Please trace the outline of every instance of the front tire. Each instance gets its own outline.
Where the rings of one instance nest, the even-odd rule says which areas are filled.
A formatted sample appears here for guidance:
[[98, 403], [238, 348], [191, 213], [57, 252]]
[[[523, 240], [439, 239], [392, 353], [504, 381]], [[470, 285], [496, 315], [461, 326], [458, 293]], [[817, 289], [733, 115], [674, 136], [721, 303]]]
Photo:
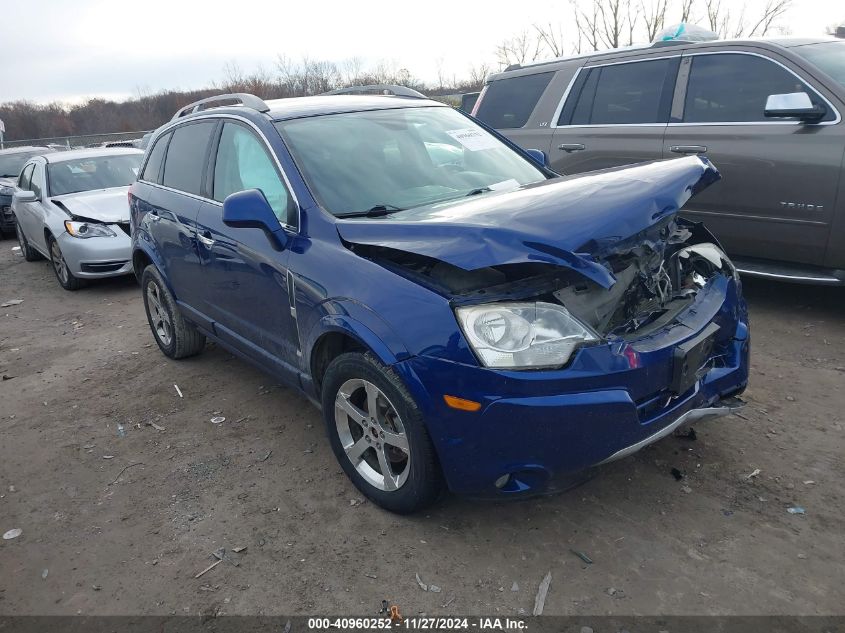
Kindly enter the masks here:
[[413, 513], [433, 503], [441, 494], [444, 488], [442, 473], [431, 441], [416, 403], [396, 374], [368, 354], [352, 352], [340, 355], [332, 361], [325, 373], [322, 384], [322, 408], [331, 446], [341, 466], [353, 483], [366, 497], [387, 510], [401, 514]]
[[34, 262], [41, 258], [41, 255], [33, 248], [29, 244], [21, 228], [19, 223], [16, 222], [15, 228], [18, 241], [20, 247], [25, 261], [30, 262]]
[[70, 271], [56, 239], [51, 236], [48, 240], [48, 245], [50, 252], [50, 259], [54, 272], [59, 283], [65, 290], [72, 291], [76, 291], [84, 285], [84, 281], [78, 278]]
[[141, 286], [145, 309], [150, 327], [157, 344], [165, 355], [173, 359], [180, 359], [196, 355], [202, 351], [206, 342], [206, 337], [191, 323], [184, 319], [176, 304], [175, 299], [168, 289], [155, 265], [149, 265], [144, 269], [141, 279]]

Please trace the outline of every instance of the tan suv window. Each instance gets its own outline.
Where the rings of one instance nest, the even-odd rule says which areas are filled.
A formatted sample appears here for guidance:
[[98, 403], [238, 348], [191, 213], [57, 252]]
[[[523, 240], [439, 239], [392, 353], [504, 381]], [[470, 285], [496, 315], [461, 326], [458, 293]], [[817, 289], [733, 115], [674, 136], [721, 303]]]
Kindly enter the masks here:
[[[755, 55], [732, 53], [694, 55], [688, 82], [683, 121], [689, 123], [740, 122], [756, 122], [773, 121], [763, 116], [768, 95], [800, 92], [807, 92], [815, 103], [823, 103], [816, 93], [794, 74], [771, 60]], [[825, 120], [831, 120], [834, 114], [829, 111]]]

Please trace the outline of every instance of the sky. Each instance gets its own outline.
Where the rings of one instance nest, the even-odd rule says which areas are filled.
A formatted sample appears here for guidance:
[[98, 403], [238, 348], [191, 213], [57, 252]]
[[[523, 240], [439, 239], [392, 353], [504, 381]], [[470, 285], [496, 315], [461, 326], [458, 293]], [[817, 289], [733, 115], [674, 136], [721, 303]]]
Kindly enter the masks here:
[[[0, 102], [23, 99], [44, 103], [56, 100], [74, 103], [94, 96], [119, 100], [165, 89], [193, 89], [224, 80], [226, 64], [236, 63], [246, 73], [261, 67], [272, 72], [279, 53], [295, 60], [304, 56], [333, 62], [358, 57], [365, 67], [384, 61], [409, 70], [415, 77], [434, 84], [440, 71], [446, 76], [467, 76], [470, 65], [495, 64], [496, 45], [537, 23], [559, 25], [565, 32], [572, 29], [572, 10], [569, 0], [487, 0], [480, 2], [453, 0], [322, 0], [318, 2], [205, 0], [145, 0], [136, 3], [125, 0], [1, 0], [4, 27], [0, 63]], [[784, 21], [792, 35], [820, 35], [831, 23], [845, 23], [845, 11], [838, 0], [795, 0]], [[726, 0], [732, 6], [746, 5], [750, 15], [764, 0]]]

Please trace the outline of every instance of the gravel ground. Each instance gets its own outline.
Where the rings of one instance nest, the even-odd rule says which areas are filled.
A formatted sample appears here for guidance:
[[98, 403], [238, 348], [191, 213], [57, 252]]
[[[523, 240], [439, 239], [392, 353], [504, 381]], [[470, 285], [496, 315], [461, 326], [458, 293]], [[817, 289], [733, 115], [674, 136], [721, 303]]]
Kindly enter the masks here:
[[[569, 493], [521, 502], [480, 502], [449, 496], [424, 515], [398, 518], [364, 501], [341, 472], [326, 442], [320, 414], [306, 400], [212, 344], [200, 357], [180, 362], [168, 361], [152, 342], [137, 285], [129, 278], [100, 282], [73, 294], [60, 289], [47, 262], [26, 263], [7, 240], [0, 242], [0, 303], [16, 298], [24, 301], [0, 311], [0, 532], [20, 527], [20, 537], [0, 541], [0, 614], [375, 614], [384, 598], [402, 607], [403, 613], [513, 615], [531, 611], [540, 581], [552, 572], [545, 614], [842, 614], [845, 579], [843, 428], [845, 421], [845, 291], [746, 281], [753, 331], [752, 380], [743, 414], [696, 426], [697, 441], [672, 437], [603, 469], [599, 476]], [[197, 579], [219, 547], [227, 550], [226, 560]], [[414, 575], [442, 591], [422, 591]], [[672, 478], [672, 467], [686, 473], [682, 482]], [[805, 507], [806, 515], [787, 513], [791, 506]], [[594, 562], [587, 564], [571, 551], [583, 552]]]

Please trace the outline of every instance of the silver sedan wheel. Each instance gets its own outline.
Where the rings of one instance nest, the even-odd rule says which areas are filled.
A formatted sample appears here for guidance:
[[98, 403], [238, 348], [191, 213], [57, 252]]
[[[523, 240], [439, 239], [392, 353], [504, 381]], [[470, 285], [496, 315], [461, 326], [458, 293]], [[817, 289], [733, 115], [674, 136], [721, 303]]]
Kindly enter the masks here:
[[154, 331], [162, 344], [166, 347], [170, 344], [173, 334], [173, 328], [168, 311], [163, 307], [159, 288], [154, 282], [147, 285], [147, 300], [149, 312]]
[[408, 438], [405, 428], [397, 411], [385, 394], [375, 385], [363, 379], [349, 379], [339, 388], [335, 401], [335, 419], [339, 438], [346, 455], [361, 476], [370, 484], [379, 490], [394, 491], [402, 487], [408, 478], [411, 460]]
[[69, 271], [65, 260], [56, 240], [52, 240], [50, 249], [51, 251], [51, 260], [56, 273], [62, 284], [67, 286], [69, 277]]

